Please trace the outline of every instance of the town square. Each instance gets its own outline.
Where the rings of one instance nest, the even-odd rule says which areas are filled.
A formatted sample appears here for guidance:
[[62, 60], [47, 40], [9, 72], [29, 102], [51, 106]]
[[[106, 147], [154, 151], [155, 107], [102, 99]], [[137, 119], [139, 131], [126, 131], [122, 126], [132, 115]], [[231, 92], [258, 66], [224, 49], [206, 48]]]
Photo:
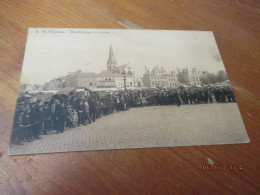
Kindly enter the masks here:
[[[172, 66], [175, 62], [166, 51], [172, 49], [172, 45], [168, 43], [166, 39], [160, 43], [163, 50], [154, 47], [151, 51], [154, 55], [150, 58], [145, 45], [142, 52], [143, 58], [136, 58], [141, 53], [135, 53], [134, 46], [127, 42], [126, 47], [120, 50], [121, 45], [116, 44], [116, 48], [111, 42], [117, 43], [120, 33], [130, 39], [140, 34], [148, 35], [147, 42], [156, 43], [154, 32], [138, 31], [110, 31], [96, 30], [84, 36], [87, 31], [68, 31], [61, 29], [58, 36], [74, 36], [79, 33], [82, 40], [86, 42], [85, 36], [97, 36], [93, 41], [102, 45], [75, 45], [74, 49], [80, 57], [71, 55], [68, 59], [64, 52], [72, 50], [60, 46], [54, 54], [48, 53], [53, 59], [47, 67], [54, 69], [48, 74], [38, 75], [38, 66], [30, 66], [28, 70], [26, 65], [37, 62], [42, 69], [46, 68], [45, 62], [49, 58], [43, 58], [42, 54], [47, 52], [41, 44], [28, 41], [29, 47], [35, 46], [39, 50], [33, 50], [34, 56], [25, 56], [25, 69], [22, 75], [14, 118], [13, 129], [10, 140], [9, 154], [15, 155], [22, 154], [74, 151], [134, 148], [203, 145], [248, 142], [243, 123], [230, 82], [217, 50], [212, 33], [208, 32], [202, 32], [186, 33], [183, 43], [192, 46], [187, 40], [204, 52], [208, 52], [209, 57], [204, 53], [194, 57], [199, 58], [204, 63], [207, 58], [213, 65], [208, 67], [198, 64], [185, 65], [188, 59], [179, 58], [178, 61], [184, 63], [177, 66]], [[29, 35], [51, 38], [48, 47], [56, 44], [52, 36], [56, 31], [30, 29]], [[84, 58], [93, 60], [83, 64], [82, 70], [70, 65], [67, 61], [75, 62]], [[115, 33], [106, 45], [99, 40], [99, 36], [106, 36]], [[50, 65], [58, 60], [66, 58], [68, 60], [63, 62], [63, 68]], [[100, 58], [101, 66], [96, 66], [99, 62], [95, 56], [100, 56], [101, 52], [105, 53]], [[182, 32], [174, 32], [176, 36], [173, 40], [177, 41]], [[165, 36], [172, 37], [172, 31], [164, 31]], [[203, 43], [203, 38], [210, 40], [210, 45]], [[189, 48], [185, 48], [187, 56], [192, 55]], [[202, 44], [197, 40], [193, 36], [201, 37]], [[177, 45], [181, 51], [183, 45]], [[157, 63], [152, 63], [152, 59], [156, 59]], [[136, 55], [135, 60], [130, 56]], [[42, 40], [42, 44], [49, 40]], [[69, 38], [68, 43], [73, 44]], [[36, 59], [42, 59], [41, 63]], [[131, 62], [125, 62], [131, 58]], [[108, 41], [103, 37], [103, 41]], [[206, 51], [207, 47], [211, 51]]]

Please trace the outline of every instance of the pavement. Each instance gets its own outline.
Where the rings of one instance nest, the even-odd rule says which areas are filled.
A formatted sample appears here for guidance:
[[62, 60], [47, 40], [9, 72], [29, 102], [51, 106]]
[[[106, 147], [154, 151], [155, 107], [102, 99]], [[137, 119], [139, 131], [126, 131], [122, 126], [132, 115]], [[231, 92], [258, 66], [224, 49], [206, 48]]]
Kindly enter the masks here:
[[11, 145], [8, 153], [12, 155], [19, 154], [47, 153], [54, 152], [79, 151], [94, 150], [133, 148], [162, 147], [179, 146], [204, 145], [231, 144], [242, 143], [248, 143], [249, 141], [238, 107], [236, 103], [229, 103], [219, 104], [215, 103], [214, 104], [182, 105], [181, 107], [171, 106], [153, 106], [137, 108], [132, 108], [126, 111], [122, 111], [103, 117], [92, 123], [85, 126], [81, 126], [73, 129], [66, 129], [64, 133], [58, 134], [51, 133], [47, 135], [42, 135], [40, 140], [35, 140], [32, 142], [26, 142], [21, 145]]

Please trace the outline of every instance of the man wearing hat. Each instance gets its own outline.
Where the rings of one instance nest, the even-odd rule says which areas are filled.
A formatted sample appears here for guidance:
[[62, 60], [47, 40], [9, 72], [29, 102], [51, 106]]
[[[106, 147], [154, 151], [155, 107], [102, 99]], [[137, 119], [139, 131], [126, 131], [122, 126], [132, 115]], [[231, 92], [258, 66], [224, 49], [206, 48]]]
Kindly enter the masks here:
[[29, 106], [28, 107], [27, 106], [23, 115], [23, 121], [24, 129], [25, 137], [28, 142], [31, 142], [33, 140], [32, 135], [33, 137], [32, 133], [31, 124], [31, 110]]
[[87, 119], [90, 125], [91, 122], [90, 115], [89, 110], [90, 112], [89, 108], [89, 104], [87, 100], [86, 99], [84, 103], [85, 105], [85, 123]]
[[62, 108], [60, 104], [60, 101], [59, 100], [55, 100], [54, 102], [55, 104], [54, 117], [54, 129], [57, 130], [57, 133], [60, 133], [62, 129]]
[[43, 106], [43, 120], [44, 118], [43, 133], [45, 135], [47, 135], [47, 129], [48, 131], [51, 127], [51, 117], [52, 113], [51, 112], [51, 108], [49, 104], [49, 101], [46, 101]]
[[77, 106], [78, 120], [78, 126], [81, 126], [79, 125], [84, 124], [85, 119], [84, 114], [85, 116], [85, 104], [84, 104], [82, 99], [79, 100], [79, 105]]
[[23, 135], [22, 136], [23, 130], [23, 125], [22, 121], [23, 111], [24, 102], [19, 102], [21, 103], [17, 103], [17, 107], [16, 108], [14, 117], [13, 130], [11, 136], [11, 143], [16, 144], [21, 144], [22, 139]]
[[36, 102], [32, 102], [31, 105], [32, 105], [31, 108], [31, 120], [32, 118], [31, 124], [32, 132], [35, 139], [40, 139], [41, 128], [42, 120], [43, 120], [42, 115], [42, 107], [41, 109], [38, 103], [40, 102], [34, 103]]
[[92, 95], [89, 101], [90, 116], [91, 117], [93, 122], [97, 121], [96, 120], [97, 114], [97, 102], [95, 101], [97, 101], [95, 97]]

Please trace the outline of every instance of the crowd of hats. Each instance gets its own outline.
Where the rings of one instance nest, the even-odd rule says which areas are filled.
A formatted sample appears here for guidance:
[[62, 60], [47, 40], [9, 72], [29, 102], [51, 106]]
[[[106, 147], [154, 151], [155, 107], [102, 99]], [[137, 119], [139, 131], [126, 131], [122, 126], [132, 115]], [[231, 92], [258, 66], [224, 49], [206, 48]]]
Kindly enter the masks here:
[[123, 111], [133, 107], [164, 105], [177, 105], [175, 106], [200, 104], [219, 103], [236, 102], [234, 94], [230, 86], [213, 86], [209, 87], [202, 87], [198, 88], [190, 87], [184, 87], [177, 89], [166, 89], [162, 88], [135, 90], [116, 91], [112, 92], [108, 91], [94, 92], [87, 94], [83, 92], [76, 92], [73, 90], [66, 94], [58, 93], [60, 94], [40, 93], [28, 95], [28, 93], [24, 94], [18, 98], [14, 119], [13, 129], [11, 139], [11, 144], [21, 144], [24, 142], [30, 142], [36, 139], [40, 139], [41, 135], [48, 134], [48, 132], [56, 131], [58, 133], [63, 133], [64, 130], [74, 128], [81, 125], [86, 125], [105, 115], [108, 115], [118, 111]]

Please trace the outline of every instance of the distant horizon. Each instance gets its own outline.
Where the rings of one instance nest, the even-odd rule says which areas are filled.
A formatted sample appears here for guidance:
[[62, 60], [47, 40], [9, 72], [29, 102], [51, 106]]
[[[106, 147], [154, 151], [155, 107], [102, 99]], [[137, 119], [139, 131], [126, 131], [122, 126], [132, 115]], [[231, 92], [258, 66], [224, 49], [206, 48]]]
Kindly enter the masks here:
[[28, 36], [24, 60], [20, 82], [25, 83], [43, 84], [55, 78], [65, 76], [70, 72], [78, 71], [98, 73], [107, 69], [107, 62], [110, 44], [112, 45], [115, 57], [119, 66], [129, 64], [133, 69], [137, 77], [142, 77], [145, 70], [145, 66], [151, 70], [156, 65], [164, 67], [167, 72], [178, 69], [189, 68], [195, 67], [202, 71], [207, 71], [211, 73], [215, 73], [220, 70], [225, 70], [213, 33], [208, 31], [191, 31], [151, 30], [123, 30], [101, 29], [58, 29], [30, 28], [28, 32]]

